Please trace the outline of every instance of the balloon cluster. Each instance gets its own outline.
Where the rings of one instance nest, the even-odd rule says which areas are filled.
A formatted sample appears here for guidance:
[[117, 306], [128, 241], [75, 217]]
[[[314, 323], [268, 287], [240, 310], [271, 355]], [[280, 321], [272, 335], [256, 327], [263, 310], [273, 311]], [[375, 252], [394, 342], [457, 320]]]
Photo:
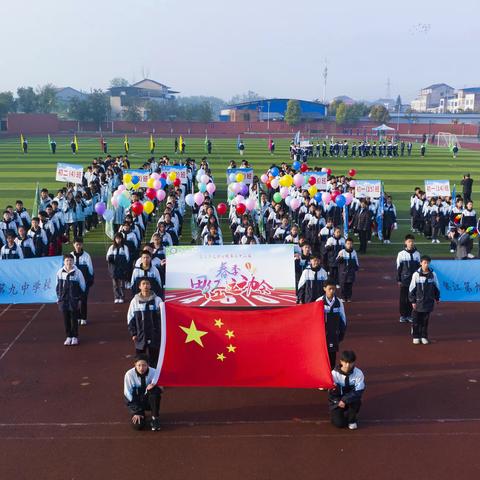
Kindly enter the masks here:
[[476, 238], [479, 234], [479, 232], [477, 228], [472, 226], [470, 226], [466, 229], [466, 233], [473, 239]]
[[199, 191], [195, 193], [191, 193], [186, 195], [185, 200], [186, 204], [192, 207], [195, 205], [200, 206], [204, 203], [205, 199], [205, 193], [212, 195], [216, 190], [216, 186], [210, 177], [201, 171], [200, 170], [196, 177]]
[[[253, 198], [248, 198], [249, 190], [248, 185], [244, 182], [245, 178], [244, 174], [240, 173], [231, 173], [229, 176], [228, 195], [228, 199], [235, 207], [236, 214], [242, 215], [248, 211], [249, 213], [256, 208], [257, 204], [256, 200]], [[221, 214], [219, 210], [220, 205], [218, 205], [217, 210]]]

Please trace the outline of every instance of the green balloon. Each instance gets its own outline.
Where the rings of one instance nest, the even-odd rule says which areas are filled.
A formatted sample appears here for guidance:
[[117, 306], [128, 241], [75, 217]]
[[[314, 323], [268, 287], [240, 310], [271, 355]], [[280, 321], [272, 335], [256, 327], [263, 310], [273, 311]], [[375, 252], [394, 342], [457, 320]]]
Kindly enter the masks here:
[[282, 200], [281, 194], [278, 192], [276, 192], [273, 197], [273, 199], [276, 203], [280, 203]]

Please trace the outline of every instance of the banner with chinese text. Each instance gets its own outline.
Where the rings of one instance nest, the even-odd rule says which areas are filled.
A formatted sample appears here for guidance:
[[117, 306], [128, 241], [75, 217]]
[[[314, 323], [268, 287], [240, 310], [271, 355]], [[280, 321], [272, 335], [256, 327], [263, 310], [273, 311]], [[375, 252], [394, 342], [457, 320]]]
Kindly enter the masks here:
[[450, 184], [449, 180], [425, 180], [425, 191], [427, 199], [440, 196], [443, 197], [451, 195], [450, 190]]
[[376, 199], [380, 198], [382, 189], [380, 180], [356, 180], [355, 193], [355, 198], [363, 198], [368, 197], [372, 199]]
[[150, 173], [148, 170], [138, 169], [125, 169], [123, 172], [124, 175], [128, 173], [129, 174], [133, 177], [134, 176], [138, 176], [139, 180], [139, 185], [144, 188], [147, 187], [147, 183], [150, 177]]
[[230, 179], [230, 175], [234, 174], [235, 176], [238, 174], [243, 174], [244, 178], [242, 181], [244, 184], [249, 185], [253, 183], [254, 172], [253, 168], [230, 168], [226, 170], [227, 176], [227, 185], [234, 182]]
[[57, 301], [56, 290], [56, 273], [61, 268], [63, 261], [61, 256], [54, 257], [46, 257], [26, 259], [4, 260], [0, 260], [0, 304], [54, 303]]
[[431, 267], [436, 274], [439, 282], [440, 290], [440, 300], [452, 302], [480, 302], [480, 260], [432, 260]]
[[83, 166], [81, 165], [62, 163], [57, 163], [56, 172], [56, 181], [67, 183], [72, 183], [81, 184], [83, 180]]
[[293, 245], [226, 245], [222, 246], [177, 246], [167, 247], [166, 301], [190, 306], [213, 307], [245, 307], [288, 306], [296, 303]]
[[311, 185], [307, 182], [310, 177], [314, 177], [316, 180], [316, 185], [317, 189], [321, 191], [325, 191], [327, 190], [328, 180], [327, 173], [325, 172], [311, 171], [306, 171], [304, 174], [305, 180], [306, 178], [305, 184], [303, 188], [307, 190], [310, 186]]
[[179, 178], [182, 184], [184, 184], [184, 185], [188, 183], [188, 171], [187, 166], [177, 165], [168, 165], [170, 166], [163, 165], [165, 166], [161, 166], [161, 172], [164, 173], [168, 174], [172, 172], [176, 173], [176, 178]]

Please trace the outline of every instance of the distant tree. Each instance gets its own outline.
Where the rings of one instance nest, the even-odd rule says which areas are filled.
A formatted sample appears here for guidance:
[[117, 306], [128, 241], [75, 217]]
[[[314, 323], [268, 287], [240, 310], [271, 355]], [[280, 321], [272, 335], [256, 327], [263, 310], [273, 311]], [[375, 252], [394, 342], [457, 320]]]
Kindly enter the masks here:
[[198, 121], [206, 123], [212, 121], [213, 115], [213, 110], [209, 102], [205, 101], [198, 106]]
[[53, 84], [48, 84], [37, 88], [37, 106], [38, 112], [45, 113], [50, 113], [54, 112], [57, 104], [56, 94], [56, 90]]
[[160, 121], [165, 120], [165, 116], [164, 109], [161, 103], [157, 101], [150, 101], [145, 104], [146, 119], [150, 121]]
[[88, 100], [84, 99], [80, 99], [76, 97], [72, 97], [69, 103], [69, 118], [79, 121], [89, 121], [91, 113], [90, 110], [90, 106]]
[[301, 110], [299, 101], [297, 100], [290, 99], [287, 104], [287, 107], [285, 112], [284, 117], [285, 122], [289, 125], [297, 125], [301, 120]]
[[114, 77], [110, 82], [110, 86], [111, 88], [116, 87], [125, 87], [129, 86], [129, 82], [124, 78], [120, 77]]
[[342, 102], [336, 107], [335, 118], [337, 124], [339, 125], [343, 125], [347, 123], [347, 106]]
[[139, 106], [133, 103], [132, 104], [127, 106], [123, 112], [122, 114], [122, 118], [127, 121], [133, 122], [137, 122], [142, 120], [141, 111]]
[[371, 109], [369, 114], [370, 118], [380, 123], [386, 123], [390, 120], [390, 116], [388, 111], [386, 107], [383, 105], [374, 105]]
[[229, 104], [233, 104], [249, 102], [253, 101], [262, 100], [266, 98], [253, 91], [249, 90], [246, 93], [242, 94], [238, 94], [233, 96], [228, 103]]
[[402, 96], [398, 95], [395, 104], [395, 112], [398, 113], [401, 111], [402, 103], [401, 97]]
[[12, 92], [8, 91], [4, 91], [6, 92], [0, 92], [0, 118], [5, 116], [9, 113], [17, 111], [16, 110], [16, 103]]
[[18, 102], [18, 106], [20, 111], [26, 113], [33, 113], [38, 111], [38, 97], [33, 88], [31, 87], [19, 87], [17, 90]]
[[332, 116], [336, 116], [337, 109], [339, 106], [340, 105], [344, 103], [342, 100], [338, 99], [336, 99], [331, 102], [328, 107], [328, 115]]
[[110, 111], [110, 100], [108, 95], [100, 89], [94, 89], [88, 96], [87, 100], [90, 119], [99, 125], [102, 122], [107, 120], [108, 115]]

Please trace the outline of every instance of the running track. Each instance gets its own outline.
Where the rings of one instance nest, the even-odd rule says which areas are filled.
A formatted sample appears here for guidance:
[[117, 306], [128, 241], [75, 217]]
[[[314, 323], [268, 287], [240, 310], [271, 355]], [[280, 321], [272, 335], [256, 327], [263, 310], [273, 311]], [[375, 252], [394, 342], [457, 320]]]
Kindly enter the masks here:
[[138, 432], [131, 430], [122, 397], [123, 373], [131, 364], [132, 347], [126, 331], [126, 305], [111, 304], [110, 285], [102, 259], [96, 260], [96, 283], [91, 293], [90, 324], [81, 328], [80, 347], [63, 347], [63, 326], [56, 306], [0, 306], [0, 479], [123, 479], [156, 478], [179, 479], [332, 479], [449, 479], [465, 477], [479, 478], [480, 470], [477, 448], [480, 443], [480, 308], [478, 304], [440, 304], [434, 313], [430, 329], [434, 344], [427, 346], [413, 346], [408, 335], [408, 326], [397, 322], [396, 291], [390, 259], [364, 259], [354, 292], [354, 302], [346, 305], [349, 326], [343, 347], [355, 349], [367, 380], [359, 431], [337, 431], [328, 422], [325, 392], [309, 390], [257, 389], [168, 389], [162, 403], [163, 432]]

